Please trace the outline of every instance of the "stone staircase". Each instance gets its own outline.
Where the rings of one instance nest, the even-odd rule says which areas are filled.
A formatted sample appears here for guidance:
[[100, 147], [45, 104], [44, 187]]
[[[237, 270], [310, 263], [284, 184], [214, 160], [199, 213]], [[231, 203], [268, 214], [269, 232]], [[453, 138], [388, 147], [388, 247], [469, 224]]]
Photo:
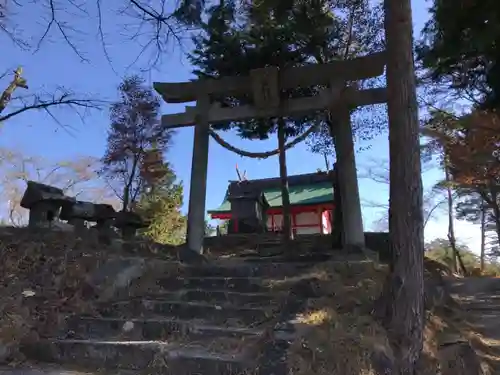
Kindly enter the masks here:
[[[235, 261], [219, 261], [215, 264], [196, 266], [181, 266], [175, 274], [146, 275], [155, 279], [153, 287], [148, 287], [146, 292], [120, 300], [113, 300], [98, 306], [99, 316], [80, 316], [69, 318], [65, 331], [33, 347], [24, 348], [24, 352], [31, 359], [72, 369], [91, 371], [103, 370], [107, 373], [156, 373], [182, 375], [209, 374], [225, 375], [234, 374], [286, 374], [286, 349], [294, 331], [285, 323], [294, 315], [290, 308], [290, 299], [298, 299], [285, 290], [277, 290], [267, 281], [293, 277], [325, 257], [298, 258], [293, 262], [277, 258], [258, 258]], [[140, 278], [133, 283], [142, 283]]]

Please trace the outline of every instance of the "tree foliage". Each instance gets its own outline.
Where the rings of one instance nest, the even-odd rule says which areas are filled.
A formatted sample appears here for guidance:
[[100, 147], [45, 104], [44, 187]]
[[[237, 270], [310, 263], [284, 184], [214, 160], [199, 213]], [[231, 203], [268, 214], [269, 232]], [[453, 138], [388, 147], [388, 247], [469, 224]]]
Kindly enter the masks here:
[[457, 219], [466, 221], [481, 226], [482, 235], [483, 240], [481, 252], [482, 256], [486, 256], [487, 255], [495, 257], [499, 256], [499, 251], [497, 228], [496, 224], [497, 220], [496, 215], [495, 217], [496, 210], [486, 203], [480, 193], [478, 193], [476, 189], [459, 188], [458, 193], [459, 199], [456, 206]]
[[[361, 0], [331, 3], [323, 0], [309, 0], [305, 2], [301, 1], [246, 3], [237, 6], [234, 2], [223, 3], [210, 9], [208, 21], [203, 25], [203, 33], [194, 39], [196, 48], [191, 55], [191, 61], [196, 68], [195, 73], [198, 77], [218, 78], [222, 76], [250, 75], [251, 70], [272, 66], [282, 69], [313, 63], [325, 63], [341, 58], [347, 58], [376, 50], [375, 45], [382, 40], [380, 12], [369, 6], [369, 2]], [[318, 130], [315, 143], [324, 143], [328, 149], [331, 140], [331, 123], [326, 110], [305, 115], [290, 117], [285, 115], [274, 119], [255, 119], [214, 125], [214, 129], [235, 129], [244, 138], [266, 139], [271, 133], [278, 132], [279, 148], [283, 148], [283, 138], [294, 136], [304, 131], [305, 127], [315, 125]], [[315, 95], [324, 87], [316, 86], [280, 90], [281, 101], [296, 98]], [[212, 98], [229, 107], [253, 103], [253, 96], [249, 93], [245, 95], [218, 97]], [[286, 164], [282, 157], [280, 161], [280, 173], [283, 186], [286, 184]], [[285, 209], [287, 195], [283, 187], [283, 200]], [[287, 232], [286, 219], [283, 233]]]
[[169, 171], [161, 180], [156, 182], [155, 188], [142, 194], [137, 206], [136, 211], [150, 224], [142, 233], [157, 243], [176, 245], [183, 243], [185, 239], [186, 227], [186, 217], [180, 212], [183, 201], [183, 189], [182, 184], [175, 182], [175, 175], [168, 165], [166, 162], [164, 167]]
[[[209, 11], [209, 19], [203, 26], [203, 32], [194, 39], [195, 47], [190, 56], [191, 61], [196, 68], [194, 72], [199, 78], [218, 78], [224, 76], [248, 75], [251, 70], [271, 66], [282, 68], [304, 65], [307, 61], [308, 56], [300, 46], [304, 41], [304, 37], [301, 31], [304, 26], [300, 27], [302, 21], [311, 23], [312, 12], [317, 12], [316, 20], [320, 26], [327, 23], [321, 19], [329, 16], [325, 13], [321, 14], [318, 9], [310, 9], [299, 14], [302, 18], [298, 16], [294, 10], [286, 10], [282, 13], [275, 12], [267, 13], [250, 5], [239, 9], [232, 3], [225, 4], [212, 7]], [[242, 137], [264, 139], [268, 138], [269, 134], [277, 129], [275, 119], [251, 119], [253, 120], [237, 121], [225, 124], [214, 124], [215, 129], [227, 130], [233, 128], [237, 130]], [[253, 103], [253, 96], [249, 93], [245, 95], [218, 97], [213, 99], [221, 102], [223, 106], [234, 106]], [[297, 133], [303, 124], [308, 123], [311, 119], [311, 115], [300, 118], [286, 119], [286, 131], [289, 136]], [[290, 98], [301, 97], [312, 91], [307, 89], [297, 89], [293, 90], [282, 90], [280, 94], [282, 100]]]
[[430, 18], [423, 31], [423, 38], [418, 45], [417, 50], [418, 57], [427, 71], [425, 76], [432, 82], [448, 89], [452, 89], [452, 93], [468, 99], [477, 104], [487, 108], [498, 108], [500, 104], [500, 46], [498, 42], [500, 35], [500, 9], [496, 1], [492, 0], [475, 1], [461, 0], [434, 0], [430, 10]]
[[475, 184], [487, 185], [493, 183], [498, 185], [500, 176], [500, 118], [495, 112], [473, 111], [472, 113], [460, 118], [458, 123], [450, 123], [456, 129], [454, 138], [448, 143], [448, 152], [450, 156], [450, 161], [455, 178], [461, 183], [466, 185]]
[[[275, 9], [257, 6], [251, 3], [244, 4], [237, 9], [234, 3], [222, 3], [210, 9], [208, 22], [203, 26], [204, 32], [194, 40], [196, 48], [191, 55], [191, 61], [196, 66], [195, 74], [199, 77], [217, 78], [224, 76], [250, 75], [252, 70], [272, 66], [281, 70], [306, 64], [314, 51], [308, 49], [315, 48], [319, 52], [315, 45], [325, 42], [331, 32], [330, 27], [333, 18], [325, 4], [319, 1], [302, 3], [286, 4]], [[289, 212], [289, 202], [285, 150], [286, 138], [302, 131], [304, 126], [314, 122], [323, 121], [323, 116], [314, 113], [292, 118], [284, 114], [274, 119], [252, 119], [244, 121], [234, 121], [228, 124], [215, 124], [214, 128], [226, 130], [233, 128], [244, 138], [267, 139], [270, 133], [278, 132], [279, 159], [284, 215], [283, 235], [285, 242], [291, 235], [291, 222]], [[252, 92], [237, 96], [222, 96], [213, 99], [229, 107], [253, 103]], [[280, 101], [314, 94], [318, 88], [279, 89]]]
[[426, 125], [423, 135], [429, 135], [434, 138], [429, 144], [433, 147], [441, 147], [446, 158], [446, 163], [453, 176], [454, 182], [460, 186], [469, 188], [495, 186], [499, 184], [500, 160], [498, 156], [500, 151], [500, 117], [494, 112], [476, 110], [460, 117], [442, 112], [437, 113]]
[[[425, 253], [426, 257], [435, 260], [444, 264], [451, 268], [453, 263], [452, 248], [450, 243], [447, 239], [437, 238], [426, 244], [425, 248], [426, 252]], [[459, 244], [457, 249], [463, 261], [464, 265], [468, 272], [470, 272], [474, 269], [480, 267], [480, 260], [477, 254], [476, 254], [467, 246], [463, 244]], [[486, 263], [484, 274], [496, 275], [500, 275], [500, 267], [494, 262], [491, 261]]]
[[447, 158], [455, 187], [459, 193], [460, 200], [457, 206], [457, 212], [461, 218], [477, 223], [480, 216], [480, 206], [486, 204], [486, 221], [495, 223], [496, 233], [500, 234], [499, 208], [500, 194], [498, 177], [500, 172], [498, 154], [500, 145], [498, 135], [499, 118], [496, 111], [500, 108], [500, 47], [498, 43], [500, 36], [500, 9], [494, 1], [486, 0], [481, 2], [441, 0], [434, 0], [430, 9], [430, 18], [423, 31], [423, 38], [417, 46], [417, 54], [424, 70], [424, 82], [429, 83], [434, 89], [454, 98], [466, 99], [472, 106], [458, 114], [444, 112], [434, 113], [432, 117], [436, 143], [445, 147]]
[[145, 180], [141, 171], [145, 157], [153, 144], [161, 152], [166, 150], [171, 141], [172, 132], [162, 126], [159, 120], [160, 102], [151, 89], [145, 85], [143, 80], [137, 76], [132, 76], [125, 79], [119, 86], [119, 100], [112, 104], [110, 111], [111, 124], [108, 133], [107, 146], [105, 154], [102, 160], [103, 166], [101, 173], [123, 203], [123, 210], [130, 210], [138, 200], [145, 187]]
[[428, 121], [423, 134], [432, 136], [432, 140], [428, 144], [432, 148], [441, 148], [444, 156], [442, 161], [449, 170], [451, 174], [453, 188], [459, 193], [460, 199], [456, 207], [461, 218], [478, 223], [481, 212], [480, 207], [484, 202], [487, 220], [494, 223], [497, 236], [500, 232], [500, 187], [499, 183], [500, 163], [499, 155], [500, 139], [499, 133], [500, 119], [494, 111], [473, 110], [471, 113], [460, 116], [455, 116], [441, 111], [433, 112], [434, 116]]
[[139, 201], [135, 209], [149, 225], [142, 233], [157, 243], [176, 245], [184, 243], [187, 224], [185, 216], [181, 214], [181, 209], [183, 202], [183, 188], [182, 183], [176, 182], [176, 176], [169, 163], [164, 160], [163, 153], [159, 147], [157, 142], [153, 142], [150, 148], [146, 150], [142, 160], [139, 175], [143, 182]]
[[[384, 50], [383, 15], [383, 10], [380, 3], [361, 0], [341, 1], [331, 5], [330, 12], [334, 15], [332, 25], [334, 31], [328, 40], [322, 44], [314, 46], [320, 52], [315, 52], [312, 57], [312, 61], [318, 63], [326, 63], [337, 60], [345, 60]], [[352, 112], [353, 132], [356, 138], [363, 141], [368, 141], [386, 129], [387, 119], [385, 105], [377, 105], [357, 108]], [[335, 155], [333, 139], [329, 127], [323, 124], [307, 141], [309, 147], [312, 152], [327, 155]], [[385, 83], [381, 77], [360, 82], [360, 88], [382, 87]]]

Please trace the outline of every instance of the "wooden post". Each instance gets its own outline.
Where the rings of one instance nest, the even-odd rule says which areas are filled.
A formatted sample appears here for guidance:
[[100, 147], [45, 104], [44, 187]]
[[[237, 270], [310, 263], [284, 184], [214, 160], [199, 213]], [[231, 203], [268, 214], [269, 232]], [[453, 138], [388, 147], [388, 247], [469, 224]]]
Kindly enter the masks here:
[[352, 246], [365, 246], [364, 234], [358, 183], [355, 159], [353, 136], [349, 108], [345, 106], [341, 106], [337, 108], [338, 117], [333, 129], [335, 138], [335, 143], [337, 158], [337, 166], [339, 175], [338, 187], [340, 191], [343, 219], [343, 246], [347, 247]]
[[207, 175], [209, 148], [209, 132], [208, 111], [210, 104], [209, 95], [201, 95], [197, 101], [197, 119], [194, 131], [194, 136], [190, 190], [188, 214], [187, 237], [187, 244], [189, 249], [202, 254], [203, 248], [203, 241], [205, 234], [205, 213], [206, 193]]

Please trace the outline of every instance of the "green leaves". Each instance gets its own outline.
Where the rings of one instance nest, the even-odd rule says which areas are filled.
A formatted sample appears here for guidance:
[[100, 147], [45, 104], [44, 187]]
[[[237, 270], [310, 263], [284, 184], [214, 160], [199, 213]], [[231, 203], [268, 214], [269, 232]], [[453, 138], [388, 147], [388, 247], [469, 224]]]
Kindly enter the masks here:
[[169, 244], [174, 245], [181, 244], [184, 240], [186, 225], [186, 218], [180, 211], [183, 199], [183, 188], [181, 184], [172, 183], [171, 179], [166, 179], [163, 185], [156, 186], [154, 190], [148, 194], [143, 194], [137, 208], [137, 212], [145, 219], [149, 221], [151, 225], [142, 233], [154, 241], [163, 244]]
[[[270, 3], [246, 4], [236, 7], [232, 3], [214, 7], [209, 10], [209, 17], [203, 28], [203, 33], [195, 38], [195, 48], [189, 57], [196, 68], [194, 72], [198, 77], [212, 77], [248, 75], [251, 70], [268, 66], [283, 68], [302, 65], [311, 61], [311, 39], [313, 34], [317, 44], [325, 43], [325, 37], [330, 32], [325, 25], [331, 24], [332, 18], [328, 12], [322, 11], [324, 4], [320, 1], [311, 1], [308, 7], [290, 0], [275, 8]], [[276, 131], [275, 121], [271, 119], [256, 119], [242, 122], [235, 121], [229, 124], [215, 124], [214, 128], [224, 130], [235, 128], [243, 138], [264, 139], [271, 133]], [[286, 119], [286, 134], [292, 136], [302, 132], [303, 126], [318, 118], [314, 116], [305, 116], [301, 118]], [[251, 93], [244, 95], [213, 98], [228, 107], [252, 103], [253, 99]], [[281, 95], [282, 99], [311, 95], [314, 91], [310, 87], [293, 90], [282, 90]]]
[[495, 0], [472, 1], [464, 0], [434, 0], [433, 4], [430, 9], [431, 19], [427, 22], [423, 31], [423, 38], [417, 46], [417, 55], [427, 72], [427, 77], [431, 82], [442, 84], [484, 108], [498, 108], [500, 104], [500, 62], [498, 58], [500, 54], [500, 46], [497, 42], [500, 38], [500, 8]]

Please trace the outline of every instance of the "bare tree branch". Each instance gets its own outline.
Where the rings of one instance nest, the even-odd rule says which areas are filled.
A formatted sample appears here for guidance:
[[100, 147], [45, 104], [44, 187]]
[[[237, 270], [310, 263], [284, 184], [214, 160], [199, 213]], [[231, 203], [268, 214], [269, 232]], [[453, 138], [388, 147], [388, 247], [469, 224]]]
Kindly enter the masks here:
[[[98, 0], [91, 2], [80, 0], [35, 0], [22, 2], [11, 0], [8, 7], [0, 0], [0, 32], [21, 48], [38, 52], [46, 42], [54, 36], [63, 40], [82, 62], [89, 62], [82, 40], [93, 35], [95, 25], [106, 58], [112, 66], [112, 60], [108, 50], [108, 38], [112, 38], [114, 43], [120, 44], [119, 38], [133, 42], [141, 48], [131, 65], [135, 64], [148, 50], [153, 51], [146, 65], [148, 69], [157, 65], [170, 45], [183, 49], [184, 37], [189, 37], [190, 31], [194, 30], [201, 24], [201, 16], [205, 2], [201, 0], [181, 0], [177, 2], [138, 0], [121, 0], [113, 2]], [[17, 27], [29, 14], [40, 14], [40, 32], [34, 35], [25, 35]], [[34, 41], [32, 46], [26, 43], [24, 39]], [[113, 30], [106, 35], [105, 29]]]
[[26, 187], [26, 182], [30, 180], [36, 181], [61, 188], [67, 195], [76, 196], [80, 199], [100, 203], [107, 203], [114, 202], [113, 195], [98, 177], [97, 172], [100, 166], [99, 159], [85, 156], [66, 161], [51, 162], [42, 158], [25, 155], [17, 151], [1, 148], [0, 153], [0, 193], [2, 201], [7, 202], [7, 212], [0, 213], [6, 215], [11, 225], [22, 226], [27, 223], [27, 211], [20, 207], [20, 202]]
[[[88, 98], [80, 97], [63, 87], [59, 87], [53, 92], [43, 92], [15, 97], [13, 99], [12, 95], [17, 88], [28, 89], [27, 81], [21, 76], [22, 72], [22, 68], [18, 67], [14, 73], [14, 77], [7, 86], [0, 96], [0, 124], [14, 117], [33, 110], [41, 110], [51, 117], [60, 127], [67, 131], [71, 126], [60, 122], [54, 112], [55, 109], [67, 108], [71, 110], [79, 116], [82, 122], [90, 110], [99, 109], [106, 103], [103, 101], [94, 99], [89, 96]], [[10, 112], [4, 113], [7, 106], [11, 108]]]
[[[363, 167], [364, 171], [360, 177], [389, 187], [389, 163], [385, 160], [379, 160], [371, 159], [368, 164], [370, 165]], [[437, 199], [442, 195], [443, 191], [433, 186], [424, 193], [423, 201], [424, 219], [424, 228], [436, 212], [447, 201], [447, 197]], [[371, 208], [383, 210], [381, 216], [376, 222], [377, 227], [388, 227], [388, 214], [389, 204], [388, 200], [384, 201], [363, 200], [363, 205]], [[422, 173], [426, 173], [424, 169]]]
[[[49, 19], [47, 20], [47, 24], [43, 33], [36, 46], [35, 52], [39, 51], [41, 46], [44, 41], [53, 28], [56, 28], [57, 30], [68, 45], [79, 58], [83, 61], [88, 61], [77, 47], [69, 35], [69, 31], [77, 32], [77, 30], [70, 25], [70, 22], [67, 22], [57, 17], [57, 14], [62, 11], [69, 11], [65, 7], [59, 8], [57, 5], [56, 0], [47, 0], [47, 3], [45, 5], [49, 12]], [[78, 10], [84, 14], [88, 14], [81, 6], [77, 6], [74, 2], [70, 0], [66, 0], [64, 5], [71, 5]]]

